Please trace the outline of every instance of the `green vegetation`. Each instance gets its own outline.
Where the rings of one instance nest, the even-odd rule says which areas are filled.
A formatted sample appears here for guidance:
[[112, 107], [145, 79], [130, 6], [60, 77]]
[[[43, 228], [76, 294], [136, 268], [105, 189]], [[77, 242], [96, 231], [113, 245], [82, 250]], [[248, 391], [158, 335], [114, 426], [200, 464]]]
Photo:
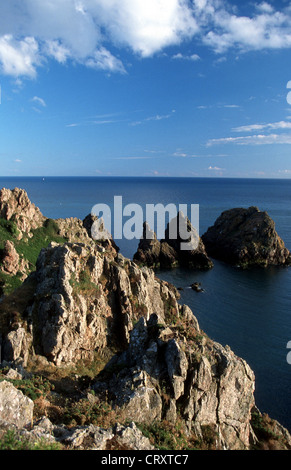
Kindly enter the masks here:
[[15, 387], [22, 391], [22, 393], [34, 401], [41, 397], [45, 397], [50, 391], [54, 389], [54, 385], [48, 381], [44, 376], [38, 375], [33, 376], [29, 379], [22, 379], [18, 380], [14, 379], [6, 379], [4, 374], [0, 373], [0, 382], [5, 379], [12, 383]]
[[144, 435], [149, 438], [150, 441], [154, 447], [160, 450], [195, 450], [194, 441], [191, 442], [181, 421], [177, 420], [176, 424], [174, 425], [165, 420], [161, 421], [155, 421], [151, 424], [137, 423], [137, 425]]
[[70, 284], [72, 287], [76, 295], [82, 294], [83, 295], [89, 295], [87, 296], [93, 295], [98, 298], [101, 292], [100, 290], [100, 286], [99, 285], [92, 282], [90, 272], [89, 270], [86, 266], [80, 273], [78, 281], [77, 278], [76, 280], [75, 273], [72, 273], [72, 276], [70, 280]]
[[[23, 259], [28, 265], [28, 273], [34, 271], [38, 256], [42, 248], [46, 248], [51, 242], [65, 243], [66, 239], [58, 235], [59, 228], [56, 222], [52, 219], [46, 219], [42, 227], [40, 227], [31, 231], [33, 237], [30, 237], [26, 234], [24, 234], [22, 239], [18, 239], [19, 235], [19, 231], [14, 221], [12, 220], [7, 221], [6, 219], [0, 218], [0, 258], [7, 240], [12, 241], [21, 260]], [[2, 293], [6, 295], [10, 293], [22, 284], [22, 273], [18, 272], [14, 277], [0, 271], [0, 294]]]
[[62, 450], [62, 446], [57, 443], [52, 443], [48, 442], [43, 439], [40, 439], [36, 441], [31, 441], [23, 436], [19, 436], [15, 430], [8, 430], [1, 435], [0, 436], [0, 450], [19, 450], [17, 451], [24, 450]]
[[283, 437], [278, 435], [278, 430], [276, 421], [270, 418], [266, 413], [262, 414], [258, 411], [255, 408], [252, 412], [251, 421], [251, 425], [254, 432], [258, 441], [253, 446], [253, 450], [280, 450], [284, 448], [286, 444]]

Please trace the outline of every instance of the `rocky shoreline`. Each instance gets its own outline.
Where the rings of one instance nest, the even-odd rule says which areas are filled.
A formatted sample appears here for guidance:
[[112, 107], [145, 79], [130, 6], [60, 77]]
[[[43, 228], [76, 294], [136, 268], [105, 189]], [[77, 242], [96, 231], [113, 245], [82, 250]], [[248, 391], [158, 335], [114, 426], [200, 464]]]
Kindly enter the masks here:
[[[208, 449], [214, 450], [291, 449], [291, 435], [278, 422], [259, 412], [254, 401], [255, 377], [248, 364], [227, 346], [222, 346], [207, 336], [188, 306], [179, 304], [179, 291], [172, 285], [157, 278], [152, 267], [161, 261], [161, 252], [169, 252], [160, 246], [165, 243], [176, 251], [176, 262], [183, 263], [175, 247], [166, 242], [158, 242], [155, 237], [141, 241], [139, 248], [142, 258], [126, 259], [119, 251], [112, 237], [97, 242], [90, 237], [91, 220], [90, 215], [82, 221], [74, 218], [53, 220], [47, 219], [30, 201], [25, 191], [17, 188], [12, 191], [4, 189], [0, 191], [1, 246], [0, 250], [3, 295], [0, 304], [0, 446], [11, 434], [29, 448], [36, 443], [64, 449], [95, 450]], [[268, 263], [286, 263], [290, 257], [281, 241], [277, 243], [271, 243], [274, 254], [266, 257]], [[208, 270], [212, 265], [202, 238], [198, 257], [193, 253], [192, 260], [205, 260]], [[35, 247], [42, 246], [36, 256]], [[258, 233], [261, 223], [256, 219]], [[17, 278], [16, 286], [9, 280]], [[276, 232], [266, 232], [277, 238]]]

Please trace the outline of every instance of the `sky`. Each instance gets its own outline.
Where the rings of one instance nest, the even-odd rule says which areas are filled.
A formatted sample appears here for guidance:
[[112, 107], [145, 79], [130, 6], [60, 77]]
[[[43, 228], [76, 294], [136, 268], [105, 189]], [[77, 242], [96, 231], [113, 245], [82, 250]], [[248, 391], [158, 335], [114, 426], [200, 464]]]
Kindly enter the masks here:
[[213, 177], [291, 178], [291, 2], [286, 1], [152, 0], [0, 0], [0, 176], [166, 176]]

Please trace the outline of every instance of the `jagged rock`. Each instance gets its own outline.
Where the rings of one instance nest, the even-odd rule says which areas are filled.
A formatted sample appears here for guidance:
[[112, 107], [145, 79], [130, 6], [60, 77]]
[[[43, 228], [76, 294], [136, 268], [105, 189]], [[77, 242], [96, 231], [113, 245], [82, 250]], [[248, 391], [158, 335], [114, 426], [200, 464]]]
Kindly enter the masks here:
[[275, 230], [275, 223], [266, 212], [262, 212], [256, 207], [251, 207], [247, 209], [241, 208], [237, 208], [225, 211], [218, 218], [213, 226], [209, 228], [202, 238], [208, 253], [213, 257], [235, 265], [243, 266], [258, 265], [262, 266], [273, 265], [290, 265], [291, 259], [289, 250], [285, 247], [284, 243]]
[[[198, 436], [203, 433], [202, 428], [206, 426], [215, 428], [218, 436], [217, 448], [238, 449], [247, 449], [249, 445], [251, 411], [254, 404], [254, 374], [245, 361], [237, 357], [231, 350], [205, 337], [198, 340], [198, 332], [195, 328], [197, 322], [190, 319], [178, 328], [161, 325], [156, 315], [152, 315], [147, 322], [142, 317], [131, 333], [129, 346], [126, 352], [115, 359], [115, 366], [119, 371], [117, 377], [114, 373], [101, 387], [102, 377], [95, 382], [94, 389], [97, 394], [102, 387], [107, 390], [114, 404], [134, 417], [136, 422], [150, 423], [154, 420], [160, 420], [163, 415], [175, 421], [177, 405], [189, 431], [194, 429]], [[192, 332], [194, 342], [186, 342], [184, 334]], [[166, 387], [168, 396], [167, 403], [163, 400], [161, 390]]]
[[[205, 433], [212, 431], [217, 449], [248, 449], [257, 439], [251, 425], [251, 411], [254, 407], [254, 374], [245, 361], [234, 354], [229, 348], [216, 343], [205, 335], [189, 307], [178, 305], [179, 293], [171, 284], [157, 279], [153, 270], [147, 267], [142, 267], [119, 254], [111, 238], [95, 242], [89, 235], [93, 220], [90, 216], [83, 222], [78, 219], [59, 219], [59, 234], [72, 241], [64, 244], [52, 243], [39, 254], [35, 273], [30, 275], [19, 291], [19, 299], [14, 294], [10, 320], [4, 308], [9, 305], [9, 296], [2, 300], [0, 346], [2, 367], [6, 364], [20, 371], [22, 378], [26, 375], [16, 367], [21, 363], [25, 368], [28, 361], [40, 369], [75, 364], [81, 360], [93, 360], [96, 351], [112, 358], [92, 384], [95, 403], [105, 398], [120, 415], [136, 422], [150, 424], [165, 419], [173, 425], [180, 422], [188, 434], [203, 439]], [[131, 449], [136, 450], [153, 448], [133, 423], [128, 426], [118, 425], [104, 429], [94, 425], [71, 427], [53, 424], [46, 418], [34, 423], [29, 431], [24, 427], [32, 421], [33, 405], [14, 387], [5, 380], [0, 385], [0, 438], [2, 429], [19, 427], [18, 434], [32, 440], [44, 438], [52, 443], [60, 442], [70, 449]], [[177, 247], [166, 232], [165, 240], [158, 242], [154, 236], [151, 242], [144, 240], [143, 253], [156, 256], [159, 242], [159, 261], [164, 258], [170, 265], [183, 259], [177, 256]], [[286, 448], [290, 448], [291, 436], [278, 424], [274, 429], [284, 440]], [[26, 223], [17, 225], [18, 230], [32, 230], [34, 226], [27, 224], [32, 213], [28, 209]], [[200, 254], [207, 265], [209, 259], [202, 245]], [[198, 267], [196, 254], [190, 250], [187, 254]], [[2, 217], [11, 217], [10, 210], [3, 210]], [[8, 372], [7, 379], [16, 377], [14, 372]], [[17, 197], [8, 193], [13, 205]], [[281, 255], [285, 252], [279, 241], [277, 245], [282, 248]], [[112, 349], [119, 352], [112, 357]], [[156, 259], [152, 256], [145, 264]], [[22, 205], [22, 197], [16, 203]]]
[[19, 231], [19, 238], [21, 238], [23, 232], [29, 234], [31, 230], [40, 227], [46, 219], [42, 214], [38, 207], [29, 200], [26, 190], [15, 188], [13, 190], [2, 188], [0, 192], [0, 218], [3, 218], [9, 221], [13, 221]]
[[2, 420], [0, 415], [0, 439], [3, 432], [13, 429], [16, 436], [22, 441], [31, 443], [32, 447], [37, 443], [56, 444], [61, 444], [68, 450], [150, 450], [155, 450], [148, 438], [143, 435], [133, 421], [127, 425], [120, 425], [119, 423], [107, 429], [102, 428], [94, 425], [80, 426], [69, 428], [62, 425], [54, 425], [47, 417], [43, 417], [31, 424], [30, 429], [20, 428], [8, 421]]
[[113, 439], [114, 435], [112, 429], [106, 430], [99, 427], [92, 425], [88, 425], [90, 426], [79, 427], [73, 430], [70, 436], [66, 437], [63, 442], [67, 445], [72, 449], [81, 450], [105, 450], [107, 445], [107, 441]]
[[[100, 220], [95, 214], [90, 214], [85, 217], [82, 223], [87, 232], [88, 236], [94, 240], [100, 241], [102, 245], [108, 249], [108, 247], [112, 247], [117, 254], [119, 252], [119, 248], [116, 244], [111, 235], [106, 229], [102, 217]], [[103, 235], [100, 237], [100, 233]]]
[[9, 274], [14, 275], [19, 271], [19, 255], [15, 249], [14, 243], [8, 240], [5, 242], [4, 249], [2, 255], [1, 270]]
[[124, 426], [117, 424], [114, 429], [115, 435], [115, 439], [116, 443], [122, 446], [126, 449], [137, 450], [154, 450], [154, 447], [150, 443], [149, 439], [143, 435], [141, 431], [137, 427], [133, 421], [128, 426]]
[[134, 255], [133, 259], [139, 264], [144, 264], [151, 267], [173, 268], [180, 265], [190, 267], [196, 269], [209, 269], [213, 267], [213, 264], [206, 252], [202, 241], [197, 232], [193, 227], [188, 218], [181, 213], [178, 213], [177, 217], [173, 218], [168, 224], [165, 233], [165, 237], [162, 241], [157, 240], [156, 234], [151, 229], [146, 221], [143, 225], [143, 236], [139, 243], [137, 251]]
[[[213, 263], [206, 252], [205, 247], [195, 227], [193, 227], [189, 219], [181, 212], [179, 212], [176, 217], [171, 220], [168, 224], [165, 233], [165, 240], [162, 240], [162, 243], [165, 242], [177, 252], [180, 265], [198, 269], [209, 269], [213, 267]], [[178, 236], [174, 236], [176, 232]]]
[[[96, 244], [68, 243], [61, 245], [52, 242], [48, 248], [42, 250], [38, 258], [34, 280], [34, 295], [29, 297], [25, 316], [27, 320], [17, 325], [3, 336], [2, 359], [12, 361], [21, 356], [27, 364], [28, 357], [33, 354], [45, 356], [49, 361], [57, 365], [75, 363], [81, 359], [93, 360], [95, 350], [101, 351], [113, 342], [124, 348], [129, 342], [129, 334], [133, 326], [133, 322], [143, 315], [147, 318], [156, 311], [162, 323], [165, 317], [165, 303], [178, 311], [178, 292], [166, 282], [161, 281], [156, 278], [153, 271], [147, 268], [139, 269], [136, 264], [124, 258], [119, 263], [104, 255]], [[17, 303], [14, 308], [17, 314]]]
[[16, 388], [8, 381], [4, 380], [5, 381], [0, 382], [0, 420], [1, 420], [14, 425], [19, 428], [21, 428], [31, 424], [32, 423], [33, 415], [34, 404], [32, 400], [25, 396], [21, 391]]
[[89, 245], [92, 244], [92, 240], [89, 236], [86, 229], [83, 225], [83, 222], [79, 219], [75, 217], [70, 217], [68, 218], [63, 218], [55, 219], [59, 229], [59, 235], [67, 240], [71, 243], [85, 243]]
[[12, 362], [16, 361], [18, 358], [22, 358], [24, 366], [26, 366], [28, 360], [29, 352], [32, 342], [32, 337], [30, 333], [20, 323], [6, 335], [3, 341], [3, 359], [7, 361]]

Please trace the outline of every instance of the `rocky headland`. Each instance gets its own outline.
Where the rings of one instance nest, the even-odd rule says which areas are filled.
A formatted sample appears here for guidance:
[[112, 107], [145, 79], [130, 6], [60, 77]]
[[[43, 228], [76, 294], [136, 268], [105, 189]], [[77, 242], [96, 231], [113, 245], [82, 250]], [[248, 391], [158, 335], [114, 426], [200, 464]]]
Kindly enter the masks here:
[[[3, 293], [0, 305], [0, 448], [6, 448], [13, 440], [15, 448], [137, 450], [167, 449], [172, 450], [211, 449], [216, 450], [291, 449], [290, 433], [277, 422], [257, 409], [254, 398], [255, 376], [249, 365], [229, 348], [214, 341], [202, 330], [189, 306], [179, 304], [179, 292], [174, 286], [157, 278], [154, 270], [122, 256], [111, 237], [97, 242], [89, 236], [93, 221], [90, 215], [82, 221], [74, 218], [53, 220], [45, 218], [29, 200], [24, 190], [2, 191], [0, 240]], [[16, 264], [25, 266], [20, 275]], [[14, 259], [9, 269], [8, 258]], [[17, 278], [16, 284], [7, 281]]]

